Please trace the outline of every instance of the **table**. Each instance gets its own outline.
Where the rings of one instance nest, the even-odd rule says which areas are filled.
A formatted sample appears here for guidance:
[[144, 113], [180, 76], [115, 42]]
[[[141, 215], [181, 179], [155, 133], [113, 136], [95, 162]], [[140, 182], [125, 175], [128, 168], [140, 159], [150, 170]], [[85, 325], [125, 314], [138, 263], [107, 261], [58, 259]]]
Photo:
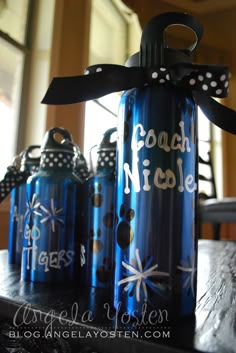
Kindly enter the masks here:
[[[0, 316], [12, 320], [17, 315], [18, 325], [25, 314], [29, 325], [33, 331], [40, 325], [54, 330], [77, 329], [76, 339], [70, 336], [69, 340], [74, 344], [79, 343], [83, 345], [89, 344], [95, 352], [112, 352], [117, 353], [140, 352], [158, 352], [162, 353], [181, 352], [208, 352], [231, 353], [236, 352], [236, 242], [224, 241], [199, 240], [198, 249], [198, 271], [197, 302], [195, 318], [185, 319], [170, 327], [166, 327], [166, 332], [170, 329], [171, 337], [154, 337], [150, 339], [144, 339], [131, 336], [124, 337], [124, 333], [116, 337], [110, 337], [109, 334], [114, 333], [114, 320], [108, 323], [107, 312], [101, 311], [103, 303], [109, 302], [109, 296], [104, 295], [104, 291], [92, 289], [86, 292], [77, 286], [52, 286], [36, 283], [28, 283], [20, 281], [20, 270], [16, 265], [7, 265], [7, 250], [0, 251]], [[91, 318], [88, 310], [88, 302], [90, 308], [98, 314]], [[96, 338], [88, 335], [95, 331], [99, 333]], [[26, 312], [25, 310], [26, 305], [22, 306], [23, 302], [30, 304]]]

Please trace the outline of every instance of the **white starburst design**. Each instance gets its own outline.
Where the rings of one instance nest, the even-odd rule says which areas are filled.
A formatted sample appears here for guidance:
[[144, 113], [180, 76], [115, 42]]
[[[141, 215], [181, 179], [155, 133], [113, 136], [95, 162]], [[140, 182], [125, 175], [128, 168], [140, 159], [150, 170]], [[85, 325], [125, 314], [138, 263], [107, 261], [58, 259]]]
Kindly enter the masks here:
[[177, 270], [178, 269], [184, 273], [185, 276], [186, 274], [186, 278], [184, 282], [183, 287], [187, 289], [188, 291], [191, 287], [192, 295], [195, 296], [194, 283], [195, 276], [196, 272], [195, 261], [195, 252], [190, 260], [190, 258], [188, 255], [187, 260], [186, 262], [181, 262], [181, 265], [177, 266]]
[[40, 206], [40, 202], [37, 199], [37, 194], [33, 194], [32, 200], [26, 202], [26, 207], [25, 218], [27, 218], [33, 215], [35, 215], [42, 216], [42, 215], [39, 211]]
[[56, 222], [63, 224], [64, 224], [64, 220], [59, 217], [63, 217], [62, 210], [63, 212], [63, 208], [57, 209], [54, 204], [54, 200], [55, 199], [51, 198], [50, 203], [51, 208], [50, 210], [45, 207], [42, 205], [40, 205], [40, 209], [42, 209], [47, 215], [39, 222], [44, 223], [45, 223], [48, 221], [50, 222], [52, 231], [55, 232], [55, 228]]
[[86, 262], [85, 253], [86, 253], [85, 246], [82, 244], [80, 244], [80, 264], [82, 268], [84, 266]]
[[137, 263], [137, 268], [136, 268], [122, 260], [122, 266], [128, 270], [132, 275], [129, 276], [123, 279], [118, 282], [118, 286], [127, 283], [129, 284], [124, 288], [125, 292], [129, 290], [131, 286], [134, 286], [133, 282], [136, 282], [135, 286], [136, 294], [136, 299], [138, 303], [140, 300], [140, 288], [142, 284], [142, 286], [144, 293], [145, 300], [147, 300], [148, 296], [147, 286], [148, 286], [155, 291], [161, 288], [161, 286], [155, 283], [148, 278], [151, 277], [168, 277], [169, 273], [158, 271], [153, 271], [158, 267], [158, 263], [150, 267], [152, 260], [152, 256], [149, 260], [145, 266], [142, 265], [139, 254], [139, 249], [135, 249], [135, 255]]

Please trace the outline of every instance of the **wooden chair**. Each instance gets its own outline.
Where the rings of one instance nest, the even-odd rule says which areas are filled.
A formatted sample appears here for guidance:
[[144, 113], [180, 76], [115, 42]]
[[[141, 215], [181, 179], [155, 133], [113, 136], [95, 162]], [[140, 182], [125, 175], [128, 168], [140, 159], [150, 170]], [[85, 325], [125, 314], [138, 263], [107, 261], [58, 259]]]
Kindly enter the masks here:
[[[220, 240], [220, 232], [221, 224], [226, 223], [236, 223], [236, 197], [231, 197], [219, 199], [218, 200], [216, 190], [215, 179], [213, 169], [211, 155], [209, 151], [207, 160], [199, 156], [199, 184], [201, 180], [206, 183], [209, 183], [211, 192], [209, 195], [203, 192], [199, 192], [199, 237], [201, 237], [201, 231], [203, 223], [211, 223], [213, 228], [214, 236], [214, 240]], [[208, 166], [211, 175], [205, 175], [201, 173], [200, 166], [203, 165]]]

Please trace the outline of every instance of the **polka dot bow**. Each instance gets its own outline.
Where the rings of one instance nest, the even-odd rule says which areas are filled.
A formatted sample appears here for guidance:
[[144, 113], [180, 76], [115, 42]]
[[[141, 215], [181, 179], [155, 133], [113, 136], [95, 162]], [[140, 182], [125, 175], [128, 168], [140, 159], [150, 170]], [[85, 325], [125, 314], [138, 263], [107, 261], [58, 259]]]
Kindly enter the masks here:
[[15, 166], [9, 166], [7, 169], [7, 173], [5, 174], [4, 179], [0, 181], [0, 203], [4, 200], [14, 187], [23, 183], [26, 181], [29, 175], [25, 172], [22, 172], [18, 170]]
[[169, 84], [174, 83], [181, 87], [188, 88], [192, 90], [202, 91], [202, 92], [214, 97], [222, 98], [227, 96], [229, 83], [228, 78], [228, 70], [220, 70], [216, 67], [212, 67], [195, 65], [191, 65], [189, 68], [188, 73], [185, 66], [186, 75], [180, 74], [178, 77], [174, 68], [169, 69], [165, 67], [161, 67], [156, 70], [150, 70], [149, 76], [151, 76], [151, 81], [149, 78], [149, 81], [157, 82], [159, 84]]
[[98, 98], [107, 94], [133, 88], [139, 88], [156, 84], [166, 86], [172, 85], [191, 90], [193, 96], [196, 102], [210, 121], [219, 127], [229, 132], [236, 134], [236, 112], [216, 102], [212, 97], [222, 98], [227, 96], [229, 83], [228, 80], [228, 68], [222, 66], [200, 65], [188, 63], [179, 63], [169, 67], [162, 66], [150, 68], [140, 67], [128, 67], [117, 65], [104, 64], [91, 66], [87, 68], [84, 75], [80, 76], [54, 78], [50, 85], [46, 94], [42, 102], [48, 104], [71, 104]]

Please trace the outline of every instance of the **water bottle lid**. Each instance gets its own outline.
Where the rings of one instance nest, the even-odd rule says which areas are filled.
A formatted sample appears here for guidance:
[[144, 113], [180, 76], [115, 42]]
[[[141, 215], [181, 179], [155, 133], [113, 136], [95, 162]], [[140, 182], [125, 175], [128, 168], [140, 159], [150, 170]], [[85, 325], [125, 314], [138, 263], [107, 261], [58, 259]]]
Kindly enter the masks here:
[[104, 134], [103, 138], [98, 148], [97, 152], [99, 156], [97, 164], [97, 170], [101, 168], [108, 168], [113, 169], [115, 168], [116, 152], [116, 147], [117, 141], [112, 141], [111, 139], [112, 135], [118, 130], [116, 128], [112, 128], [107, 130]]
[[74, 170], [75, 166], [75, 159], [78, 153], [78, 150], [74, 142], [73, 142], [71, 134], [63, 128], [59, 127], [54, 127], [46, 132], [43, 141], [41, 148], [42, 155], [40, 161], [40, 170], [65, 171], [70, 172]]
[[113, 141], [112, 143], [111, 139], [112, 135], [118, 130], [116, 128], [113, 128], [109, 129], [104, 133], [103, 138], [99, 146], [98, 147], [98, 153], [100, 153], [104, 151], [115, 151], [116, 149], [116, 141]]
[[[44, 152], [66, 152], [72, 154], [76, 153], [76, 148], [74, 143], [73, 142], [71, 134], [65, 129], [61, 127], [54, 127], [46, 132], [41, 147], [41, 151]], [[61, 138], [60, 140], [57, 138]]]
[[22, 151], [20, 155], [21, 159], [21, 170], [36, 170], [39, 165], [40, 161], [40, 145], [31, 145], [28, 147], [23, 151]]
[[[191, 54], [198, 44], [201, 39], [203, 32], [202, 26], [195, 17], [185, 13], [172, 12], [168, 12], [157, 16], [151, 19], [144, 28], [142, 35], [141, 41], [140, 52], [140, 66], [145, 67], [150, 67], [164, 65], [172, 65], [179, 62], [191, 62]], [[196, 39], [194, 43], [185, 49], [176, 49], [168, 48], [164, 40], [164, 33], [167, 28], [172, 25], [181, 25], [191, 29], [195, 33]]]
[[126, 68], [127, 67], [130, 67], [139, 66], [139, 52], [137, 52], [135, 53], [129, 57], [125, 63]]

